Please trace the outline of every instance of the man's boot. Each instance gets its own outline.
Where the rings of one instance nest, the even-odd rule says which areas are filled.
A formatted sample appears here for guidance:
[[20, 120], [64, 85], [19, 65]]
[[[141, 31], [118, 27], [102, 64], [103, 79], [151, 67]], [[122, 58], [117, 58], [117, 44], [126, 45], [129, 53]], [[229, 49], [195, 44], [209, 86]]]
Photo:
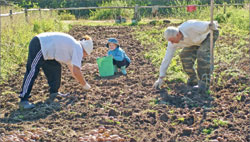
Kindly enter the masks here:
[[204, 94], [205, 93], [206, 94], [209, 88], [209, 84], [207, 84], [204, 82], [200, 80], [199, 82], [198, 80], [198, 85], [193, 86], [192, 90], [194, 91], [198, 91], [200, 93]]
[[197, 79], [189, 78], [187, 81], [187, 85], [191, 87], [195, 87], [193, 86], [198, 85], [198, 80]]

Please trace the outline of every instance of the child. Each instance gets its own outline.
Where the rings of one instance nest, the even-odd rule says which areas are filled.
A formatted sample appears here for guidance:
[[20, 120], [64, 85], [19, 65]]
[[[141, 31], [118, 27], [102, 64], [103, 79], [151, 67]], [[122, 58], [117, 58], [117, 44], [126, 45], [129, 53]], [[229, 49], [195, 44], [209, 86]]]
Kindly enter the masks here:
[[108, 41], [108, 43], [106, 45], [107, 48], [109, 48], [108, 52], [108, 56], [113, 56], [114, 71], [115, 73], [118, 72], [118, 68], [120, 68], [123, 75], [126, 75], [127, 74], [126, 69], [129, 65], [131, 61], [129, 57], [128, 57], [123, 49], [121, 49], [121, 48], [117, 40], [118, 39], [113, 38], [109, 38]]

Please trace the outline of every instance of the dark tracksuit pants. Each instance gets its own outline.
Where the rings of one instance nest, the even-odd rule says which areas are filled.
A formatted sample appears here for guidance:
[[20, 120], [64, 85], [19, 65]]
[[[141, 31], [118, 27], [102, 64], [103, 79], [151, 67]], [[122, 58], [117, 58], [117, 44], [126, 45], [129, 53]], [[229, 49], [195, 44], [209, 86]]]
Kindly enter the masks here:
[[126, 60], [128, 59], [123, 58], [125, 59], [122, 61], [118, 61], [113, 59], [113, 65], [117, 65], [118, 68], [121, 68], [122, 66], [126, 66], [126, 69], [128, 67], [130, 63]]
[[44, 60], [42, 53], [40, 42], [38, 37], [34, 37], [31, 41], [29, 45], [29, 53], [27, 62], [26, 67], [26, 71], [23, 82], [22, 87], [22, 89], [19, 97], [20, 97], [22, 101], [26, 100], [30, 97], [30, 93], [32, 89], [35, 79], [36, 79], [40, 69], [42, 67], [43, 70], [46, 77], [47, 78], [50, 89], [49, 92], [52, 93], [57, 93], [60, 87], [61, 77], [61, 64], [55, 60]]

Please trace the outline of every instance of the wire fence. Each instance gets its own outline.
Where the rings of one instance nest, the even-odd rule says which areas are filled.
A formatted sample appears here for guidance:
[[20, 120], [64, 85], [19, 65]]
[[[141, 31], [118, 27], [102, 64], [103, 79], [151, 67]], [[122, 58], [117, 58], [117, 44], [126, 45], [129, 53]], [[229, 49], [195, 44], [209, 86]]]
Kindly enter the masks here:
[[[39, 11], [41, 14], [41, 11], [51, 11], [49, 12], [55, 11], [80, 10], [103, 9], [134, 9], [134, 17], [135, 17], [140, 14], [138, 13], [140, 9], [152, 9], [152, 13], [158, 12], [159, 9], [174, 8], [186, 8], [190, 5], [174, 6], [165, 6], [161, 5], [149, 6], [141, 6], [137, 5], [135, 6], [126, 6], [108, 7], [77, 7], [63, 8], [39, 9], [22, 9], [22, 11], [17, 12], [13, 12], [13, 10], [10, 10], [9, 13], [1, 14], [0, 13], [0, 17], [8, 17], [8, 16], [12, 17], [13, 15], [24, 14], [25, 14], [26, 19], [28, 16], [28, 12], [33, 11]], [[231, 6], [244, 6], [244, 4], [214, 4], [215, 7], [219, 7], [220, 6], [224, 7], [224, 11], [226, 12], [226, 7]], [[208, 7], [211, 5], [194, 5], [192, 6], [199, 7]]]

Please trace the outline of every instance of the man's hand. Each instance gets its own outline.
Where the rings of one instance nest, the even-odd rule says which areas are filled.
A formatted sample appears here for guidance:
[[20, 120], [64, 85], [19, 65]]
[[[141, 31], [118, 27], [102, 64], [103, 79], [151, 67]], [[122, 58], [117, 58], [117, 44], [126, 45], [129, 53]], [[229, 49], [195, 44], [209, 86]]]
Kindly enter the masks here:
[[91, 88], [91, 87], [86, 81], [86, 83], [83, 87], [83, 89], [88, 90], [92, 89]]
[[156, 80], [153, 86], [153, 88], [158, 89], [160, 88], [163, 82], [163, 78], [159, 77], [157, 81]]
[[216, 30], [216, 25], [214, 23], [210, 23], [209, 25], [209, 29], [212, 30]]

